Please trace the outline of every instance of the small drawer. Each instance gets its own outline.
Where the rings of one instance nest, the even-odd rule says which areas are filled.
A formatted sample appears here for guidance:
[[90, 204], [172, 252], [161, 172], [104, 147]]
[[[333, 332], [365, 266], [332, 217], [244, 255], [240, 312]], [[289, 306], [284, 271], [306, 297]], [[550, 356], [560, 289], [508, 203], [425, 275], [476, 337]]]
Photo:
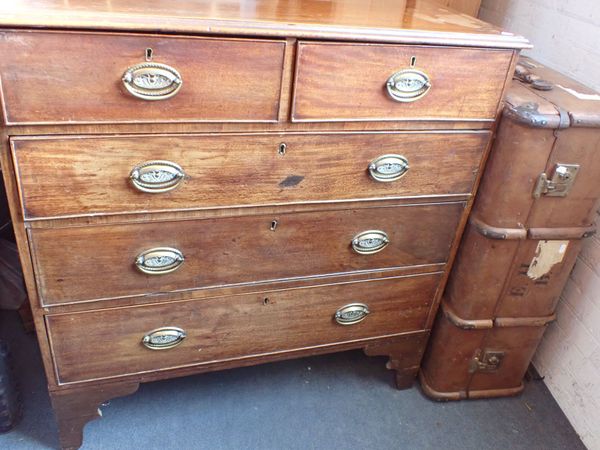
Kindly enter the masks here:
[[277, 121], [278, 113], [285, 42], [281, 41], [71, 32], [42, 32], [2, 31], [0, 35], [0, 77], [2, 81], [2, 97], [6, 124], [45, 124], [106, 122], [110, 123], [179, 122], [216, 122]]
[[58, 314], [46, 316], [49, 337], [60, 384], [191, 366], [204, 366], [253, 357], [259, 357], [394, 334], [423, 330], [440, 277], [439, 273], [289, 290], [144, 306], [109, 309], [79, 313]]
[[292, 120], [298, 122], [361, 120], [373, 121], [382, 120], [482, 120], [491, 121], [495, 118], [513, 53], [505, 50], [489, 50], [465, 48], [388, 45], [300, 42], [298, 46], [295, 86]]
[[44, 306], [127, 296], [139, 296], [185, 290], [335, 274], [446, 262], [457, 224], [465, 206], [463, 202], [385, 207], [368, 204], [358, 209], [246, 216], [197, 220], [47, 229], [39, 228], [29, 230], [39, 295]]
[[308, 135], [280, 134], [169, 136], [13, 138], [11, 142], [25, 218], [34, 219], [67, 216], [183, 210], [233, 206], [267, 205], [342, 200], [470, 193], [479, 167], [481, 156], [489, 138], [489, 132], [470, 133], [388, 133], [312, 134]]

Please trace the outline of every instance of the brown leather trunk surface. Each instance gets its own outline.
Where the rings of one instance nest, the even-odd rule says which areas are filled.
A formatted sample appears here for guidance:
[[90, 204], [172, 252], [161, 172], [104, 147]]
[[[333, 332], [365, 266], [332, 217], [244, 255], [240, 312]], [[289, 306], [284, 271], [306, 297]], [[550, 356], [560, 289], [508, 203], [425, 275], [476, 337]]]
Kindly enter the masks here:
[[[435, 399], [444, 400], [512, 395], [521, 391], [523, 377], [547, 326], [554, 318], [554, 312], [562, 291], [581, 249], [584, 239], [595, 232], [594, 223], [600, 196], [600, 159], [596, 156], [600, 143], [600, 102], [585, 100], [594, 92], [531, 60], [522, 57], [517, 76], [507, 96], [503, 115], [473, 210], [445, 291], [440, 314], [435, 324], [420, 376], [424, 392]], [[534, 195], [543, 180], [542, 175], [555, 182], [559, 167], [564, 164], [579, 165], [565, 196], [549, 195], [542, 190], [538, 196]], [[486, 358], [498, 356], [499, 363], [490, 367]], [[545, 184], [548, 192], [563, 188]], [[535, 87], [552, 86], [552, 90], [544, 91]]]

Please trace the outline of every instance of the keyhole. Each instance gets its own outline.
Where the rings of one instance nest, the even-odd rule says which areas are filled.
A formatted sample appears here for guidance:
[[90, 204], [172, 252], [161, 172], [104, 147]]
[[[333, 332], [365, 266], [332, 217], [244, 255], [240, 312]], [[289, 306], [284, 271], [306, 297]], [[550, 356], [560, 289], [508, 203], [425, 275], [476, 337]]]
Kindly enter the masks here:
[[284, 143], [280, 143], [278, 147], [278, 154], [282, 156], [285, 155], [287, 147], [288, 146]]
[[145, 53], [145, 57], [146, 61], [150, 62], [152, 60], [153, 56], [153, 49], [151, 48], [146, 48]]
[[271, 223], [270, 229], [271, 231], [275, 231], [278, 225], [278, 221], [277, 220], [273, 220]]
[[411, 67], [415, 67], [416, 63], [416, 58], [417, 60], [416, 56], [412, 56], [410, 61], [410, 65]]

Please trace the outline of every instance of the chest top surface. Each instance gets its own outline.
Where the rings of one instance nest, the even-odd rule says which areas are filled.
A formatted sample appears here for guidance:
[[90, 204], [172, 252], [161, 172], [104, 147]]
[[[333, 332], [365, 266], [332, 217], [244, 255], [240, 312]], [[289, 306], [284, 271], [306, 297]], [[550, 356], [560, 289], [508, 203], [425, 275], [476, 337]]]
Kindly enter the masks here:
[[508, 33], [483, 22], [424, 0], [244, 0], [13, 0], [0, 3], [0, 27], [76, 29], [83, 30], [140, 31], [150, 32], [310, 38], [361, 41], [436, 44], [504, 48], [525, 48], [530, 46], [525, 38]]

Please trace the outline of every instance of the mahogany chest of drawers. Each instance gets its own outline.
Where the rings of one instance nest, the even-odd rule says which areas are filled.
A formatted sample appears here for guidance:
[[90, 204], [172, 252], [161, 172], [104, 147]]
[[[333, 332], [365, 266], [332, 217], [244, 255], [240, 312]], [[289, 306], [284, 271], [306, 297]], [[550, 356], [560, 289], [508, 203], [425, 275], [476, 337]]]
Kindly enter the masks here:
[[63, 449], [79, 447], [84, 424], [96, 416], [99, 403], [134, 392], [141, 382], [307, 355], [361, 348], [369, 355], [387, 355], [400, 387], [410, 386], [416, 375], [440, 298], [477, 187], [505, 87], [511, 77], [517, 54], [528, 42], [470, 18], [424, 2], [336, 0], [328, 1], [126, 1], [68, 4], [58, 0], [43, 0], [0, 5], [0, 70], [2, 114], [2, 167]]

